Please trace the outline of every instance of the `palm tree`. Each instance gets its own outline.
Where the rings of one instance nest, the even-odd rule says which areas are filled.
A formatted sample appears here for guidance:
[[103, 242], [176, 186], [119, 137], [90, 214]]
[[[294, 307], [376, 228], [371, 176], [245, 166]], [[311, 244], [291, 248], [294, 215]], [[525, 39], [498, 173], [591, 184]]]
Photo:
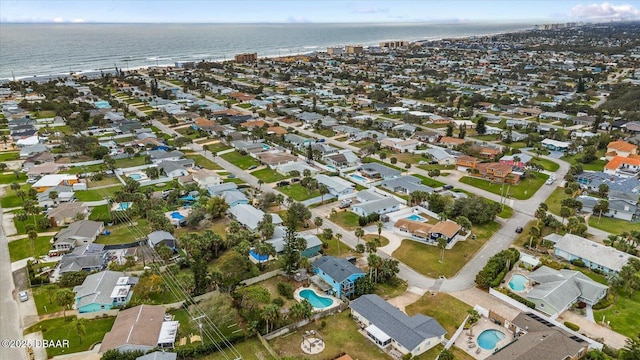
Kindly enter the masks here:
[[540, 228], [536, 226], [532, 226], [529, 230], [530, 239], [529, 248], [531, 248], [533, 239], [536, 238], [536, 239], [540, 236], [541, 232], [541, 230]]
[[337, 241], [338, 255], [339, 257], [340, 255], [340, 245], [342, 237], [343, 236], [342, 233], [339, 233], [335, 234], [335, 236]]
[[357, 237], [357, 243], [359, 243], [360, 237], [361, 239], [364, 235], [364, 229], [361, 227], [357, 227], [354, 232], [356, 237]]
[[32, 252], [35, 252], [35, 240], [37, 239], [38, 235], [37, 231], [33, 230], [29, 230], [27, 234], [30, 241], [31, 247]]
[[261, 185], [264, 184], [264, 181], [261, 179], [258, 180], [258, 186], [259, 184], [258, 190], [261, 191]]
[[4, 172], [7, 168], [8, 167], [6, 163], [0, 163], [0, 172]]
[[268, 333], [271, 325], [279, 318], [280, 310], [278, 305], [272, 303], [264, 306], [261, 313], [261, 317], [265, 322], [265, 333]]
[[321, 183], [318, 187], [318, 190], [321, 195], [321, 204], [325, 203], [324, 202], [324, 195], [329, 193], [329, 190], [326, 185], [322, 184]]
[[379, 221], [376, 223], [377, 225], [378, 239], [378, 243], [381, 243], [381, 233], [384, 225], [382, 221]]
[[319, 234], [319, 230], [320, 228], [323, 224], [323, 219], [320, 217], [318, 216], [314, 218], [314, 224], [316, 227], [316, 232], [317, 236]]
[[82, 339], [86, 334], [86, 328], [85, 323], [86, 325], [86, 319], [78, 317], [76, 317], [70, 325], [76, 331], [79, 338], [79, 343], [82, 344]]
[[16, 182], [12, 182], [10, 186], [11, 190], [16, 191], [20, 189], [20, 184]]
[[446, 238], [442, 237], [440, 237], [437, 239], [438, 249], [439, 247], [441, 251], [441, 255], [440, 262], [443, 262], [444, 255], [444, 251], [448, 243]]
[[49, 198], [54, 201], [54, 205], [57, 205], [57, 200], [59, 195], [57, 191], [50, 191], [49, 194]]
[[55, 296], [57, 304], [62, 307], [63, 311], [64, 321], [66, 321], [66, 311], [70, 305], [72, 305], [75, 299], [75, 296], [72, 290], [68, 288], [64, 288], [57, 291]]

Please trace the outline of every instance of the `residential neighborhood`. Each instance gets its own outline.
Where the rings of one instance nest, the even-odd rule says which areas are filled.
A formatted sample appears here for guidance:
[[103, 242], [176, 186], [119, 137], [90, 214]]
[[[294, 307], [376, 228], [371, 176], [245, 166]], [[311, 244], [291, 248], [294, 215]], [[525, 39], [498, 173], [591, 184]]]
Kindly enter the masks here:
[[51, 79], [30, 78], [0, 83], [2, 251], [7, 253], [20, 325], [25, 340], [70, 340], [70, 347], [27, 348], [24, 355], [36, 359], [120, 359], [229, 359], [631, 359], [616, 356], [639, 351], [640, 286], [640, 136], [639, 24], [622, 22], [535, 30], [489, 36], [411, 42], [399, 39], [376, 46], [345, 45], [298, 55], [265, 57], [252, 53], [236, 54], [233, 60], [95, 72]]

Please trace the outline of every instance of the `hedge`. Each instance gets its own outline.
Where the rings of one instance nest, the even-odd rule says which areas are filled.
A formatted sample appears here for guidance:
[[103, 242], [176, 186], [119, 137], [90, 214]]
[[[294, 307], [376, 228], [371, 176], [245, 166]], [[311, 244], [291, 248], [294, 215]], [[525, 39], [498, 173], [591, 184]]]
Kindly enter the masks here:
[[518, 260], [520, 256], [519, 251], [513, 248], [509, 248], [498, 253], [490, 258], [487, 263], [480, 272], [476, 275], [475, 282], [481, 288], [495, 287], [499, 285], [504, 277], [504, 275], [501, 276], [502, 273], [506, 274], [514, 265]]
[[613, 301], [613, 297], [614, 298], [612, 294], [608, 294], [605, 298], [602, 299], [592, 307], [594, 311], [595, 310], [599, 310], [604, 309], [612, 305]]
[[530, 301], [523, 297], [517, 294], [516, 294], [509, 290], [504, 288], [502, 288], [497, 289], [497, 290], [504, 294], [505, 294], [515, 300], [533, 309], [535, 309], [536, 306], [534, 302]]
[[574, 331], [579, 331], [580, 327], [577, 325], [573, 323], [566, 321], [565, 320], [564, 324], [566, 327]]

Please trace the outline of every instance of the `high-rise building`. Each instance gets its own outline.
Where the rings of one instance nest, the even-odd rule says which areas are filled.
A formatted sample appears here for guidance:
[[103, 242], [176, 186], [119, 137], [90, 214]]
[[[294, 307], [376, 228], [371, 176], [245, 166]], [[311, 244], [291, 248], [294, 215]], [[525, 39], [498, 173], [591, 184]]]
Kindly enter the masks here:
[[236, 63], [240, 63], [255, 62], [257, 61], [257, 53], [244, 53], [240, 54], [236, 54], [234, 59]]
[[407, 47], [409, 44], [409, 42], [405, 40], [398, 40], [396, 41], [386, 41], [380, 42], [380, 48], [396, 48]]
[[361, 45], [347, 45], [345, 49], [347, 54], [362, 54], [364, 51], [363, 46]]

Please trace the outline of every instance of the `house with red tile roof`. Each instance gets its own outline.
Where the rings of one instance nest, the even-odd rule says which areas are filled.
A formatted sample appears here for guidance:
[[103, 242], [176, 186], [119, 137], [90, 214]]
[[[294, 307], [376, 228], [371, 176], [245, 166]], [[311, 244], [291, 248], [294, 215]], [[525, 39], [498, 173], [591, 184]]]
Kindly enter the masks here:
[[623, 141], [613, 141], [608, 144], [606, 156], [608, 160], [612, 159], [616, 156], [628, 157], [631, 155], [637, 155], [637, 146], [633, 144]]
[[640, 156], [636, 155], [632, 155], [629, 157], [615, 156], [605, 165], [604, 170], [605, 173], [618, 176], [624, 178], [628, 178], [637, 177], [640, 173]]

